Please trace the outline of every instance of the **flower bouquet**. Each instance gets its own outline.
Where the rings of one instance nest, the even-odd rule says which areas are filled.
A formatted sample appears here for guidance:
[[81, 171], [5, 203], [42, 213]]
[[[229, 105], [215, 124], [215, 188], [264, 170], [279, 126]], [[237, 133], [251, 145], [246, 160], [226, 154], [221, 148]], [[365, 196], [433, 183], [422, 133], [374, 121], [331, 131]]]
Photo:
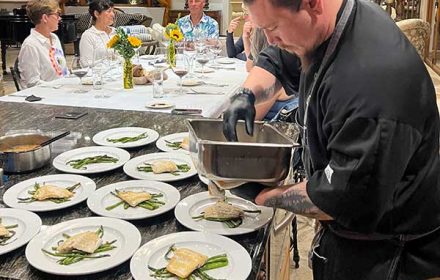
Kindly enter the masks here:
[[180, 42], [183, 38], [183, 35], [177, 23], [178, 18], [175, 23], [169, 23], [165, 28], [164, 32], [164, 36], [170, 41], [168, 46], [167, 57], [167, 61], [170, 66], [175, 66], [176, 61], [175, 54], [176, 53], [175, 44], [176, 42]]
[[133, 88], [133, 65], [131, 59], [135, 54], [135, 49], [141, 46], [142, 42], [137, 38], [132, 36], [128, 36], [122, 28], [118, 27], [116, 30], [116, 34], [111, 38], [107, 44], [107, 48], [113, 48], [120, 55], [124, 58], [123, 78], [124, 84], [124, 89], [129, 89]]

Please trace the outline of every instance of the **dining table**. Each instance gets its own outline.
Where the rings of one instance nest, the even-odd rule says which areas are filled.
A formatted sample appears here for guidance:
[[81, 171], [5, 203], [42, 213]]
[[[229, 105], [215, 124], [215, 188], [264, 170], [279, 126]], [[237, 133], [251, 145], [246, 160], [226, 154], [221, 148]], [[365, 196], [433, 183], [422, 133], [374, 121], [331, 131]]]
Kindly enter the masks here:
[[[247, 76], [244, 62], [237, 59], [223, 58], [227, 64], [211, 63], [205, 67], [203, 75], [201, 67], [193, 65], [192, 78], [188, 75], [183, 78], [183, 93], [180, 92], [180, 81], [170, 68], [164, 70], [165, 78], [163, 85], [164, 94], [162, 98], [153, 98], [153, 85], [150, 83], [142, 85], [136, 85], [131, 89], [124, 89], [122, 76], [121, 65], [110, 66], [103, 76], [103, 83], [100, 90], [93, 87], [93, 70], [89, 69], [88, 75], [82, 78], [82, 87], [88, 92], [82, 93], [76, 93], [81, 86], [79, 78], [72, 74], [49, 82], [45, 82], [9, 95], [0, 97], [0, 101], [4, 101], [21, 103], [32, 102], [39, 104], [109, 109], [113, 109], [133, 111], [146, 111], [166, 113], [170, 113], [175, 109], [197, 109], [201, 111], [200, 115], [204, 117], [219, 117], [228, 104], [230, 97], [245, 80]], [[134, 64], [141, 65], [146, 72], [155, 70], [154, 59], [141, 59], [133, 59]], [[157, 102], [171, 105], [164, 108], [148, 106]], [[39, 100], [27, 98], [35, 95]]]
[[[52, 159], [63, 152], [80, 147], [93, 146], [92, 138], [97, 133], [103, 130], [120, 127], [143, 127], [155, 130], [162, 136], [174, 133], [188, 131], [185, 122], [186, 116], [146, 111], [108, 109], [51, 105], [32, 103], [24, 103], [0, 101], [0, 135], [36, 131], [50, 135], [54, 135], [67, 130], [71, 132], [69, 136], [52, 143]], [[90, 275], [71, 277], [53, 275], [37, 270], [28, 263], [24, 253], [26, 245], [13, 251], [0, 256], [0, 279], [132, 279], [130, 272], [129, 260], [111, 269]], [[158, 216], [141, 220], [129, 221], [139, 229], [142, 239], [141, 245], [158, 237], [171, 233], [189, 231], [175, 219], [173, 210]], [[244, 247], [250, 255], [252, 262], [252, 271], [247, 279], [255, 279], [259, 272], [263, 254], [272, 228], [272, 222], [253, 232], [229, 237]], [[38, 213], [43, 223], [42, 228], [73, 219], [96, 216], [87, 206], [84, 202], [71, 207], [55, 211]], [[0, 208], [7, 207], [3, 200], [3, 195], [8, 188], [20, 182], [32, 178], [52, 174], [62, 174], [49, 164], [39, 169], [28, 173], [12, 174], [6, 174], [5, 183], [0, 188]], [[170, 183], [179, 191], [182, 199], [196, 193], [207, 191], [207, 186], [201, 182], [197, 176]], [[109, 184], [130, 179], [120, 168], [115, 170], [103, 173], [86, 175], [96, 183], [98, 189]], [[128, 150], [132, 158], [138, 156], [158, 152], [158, 148], [153, 143], [143, 147]], [[86, 114], [78, 119], [60, 119], [55, 116], [72, 111], [79, 111]], [[298, 133], [295, 129], [280, 123], [275, 125], [287, 134]]]

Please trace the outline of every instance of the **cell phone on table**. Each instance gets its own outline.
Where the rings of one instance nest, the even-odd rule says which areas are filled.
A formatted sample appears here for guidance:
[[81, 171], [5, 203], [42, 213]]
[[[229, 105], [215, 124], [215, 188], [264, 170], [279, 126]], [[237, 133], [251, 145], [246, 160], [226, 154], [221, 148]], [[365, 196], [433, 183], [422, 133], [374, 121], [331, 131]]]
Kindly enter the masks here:
[[202, 109], [182, 109], [176, 108], [171, 111], [171, 114], [178, 115], [200, 115], [202, 113]]
[[76, 112], [73, 111], [69, 112], [62, 113], [55, 115], [55, 118], [66, 119], [78, 119], [88, 114], [87, 112]]

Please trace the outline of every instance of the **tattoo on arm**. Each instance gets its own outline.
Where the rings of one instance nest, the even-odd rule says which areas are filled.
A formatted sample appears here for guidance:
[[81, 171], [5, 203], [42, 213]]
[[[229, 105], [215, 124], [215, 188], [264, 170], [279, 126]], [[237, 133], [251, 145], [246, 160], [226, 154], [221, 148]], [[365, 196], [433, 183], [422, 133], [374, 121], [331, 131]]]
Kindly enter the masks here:
[[266, 88], [258, 87], [253, 89], [254, 92], [258, 92], [257, 97], [258, 95], [257, 101], [258, 99], [257, 103], [265, 102], [266, 101], [272, 98], [274, 94], [280, 90], [281, 86], [281, 85], [278, 81], [274, 81], [276, 82]]
[[313, 203], [308, 196], [305, 190], [303, 189], [293, 187], [292, 189], [286, 192], [281, 195], [270, 198], [265, 202], [265, 206], [280, 208], [284, 209], [293, 213], [305, 216], [322, 220], [328, 220], [332, 219], [331, 217], [322, 211], [316, 206]]

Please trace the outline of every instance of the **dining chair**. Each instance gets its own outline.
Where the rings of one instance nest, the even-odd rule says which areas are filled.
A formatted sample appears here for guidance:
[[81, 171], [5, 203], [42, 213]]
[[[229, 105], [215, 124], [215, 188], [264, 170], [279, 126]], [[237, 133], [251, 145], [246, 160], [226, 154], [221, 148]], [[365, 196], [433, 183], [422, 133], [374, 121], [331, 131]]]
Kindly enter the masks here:
[[417, 19], [407, 19], [396, 22], [397, 25], [406, 36], [415, 48], [421, 57], [424, 58], [427, 46], [428, 39], [430, 35], [430, 27], [429, 23], [421, 19]]
[[20, 81], [20, 77], [18, 67], [18, 59], [16, 59], [13, 66], [10, 67], [10, 71], [13, 78], [14, 84], [16, 88], [17, 92], [21, 90]]

